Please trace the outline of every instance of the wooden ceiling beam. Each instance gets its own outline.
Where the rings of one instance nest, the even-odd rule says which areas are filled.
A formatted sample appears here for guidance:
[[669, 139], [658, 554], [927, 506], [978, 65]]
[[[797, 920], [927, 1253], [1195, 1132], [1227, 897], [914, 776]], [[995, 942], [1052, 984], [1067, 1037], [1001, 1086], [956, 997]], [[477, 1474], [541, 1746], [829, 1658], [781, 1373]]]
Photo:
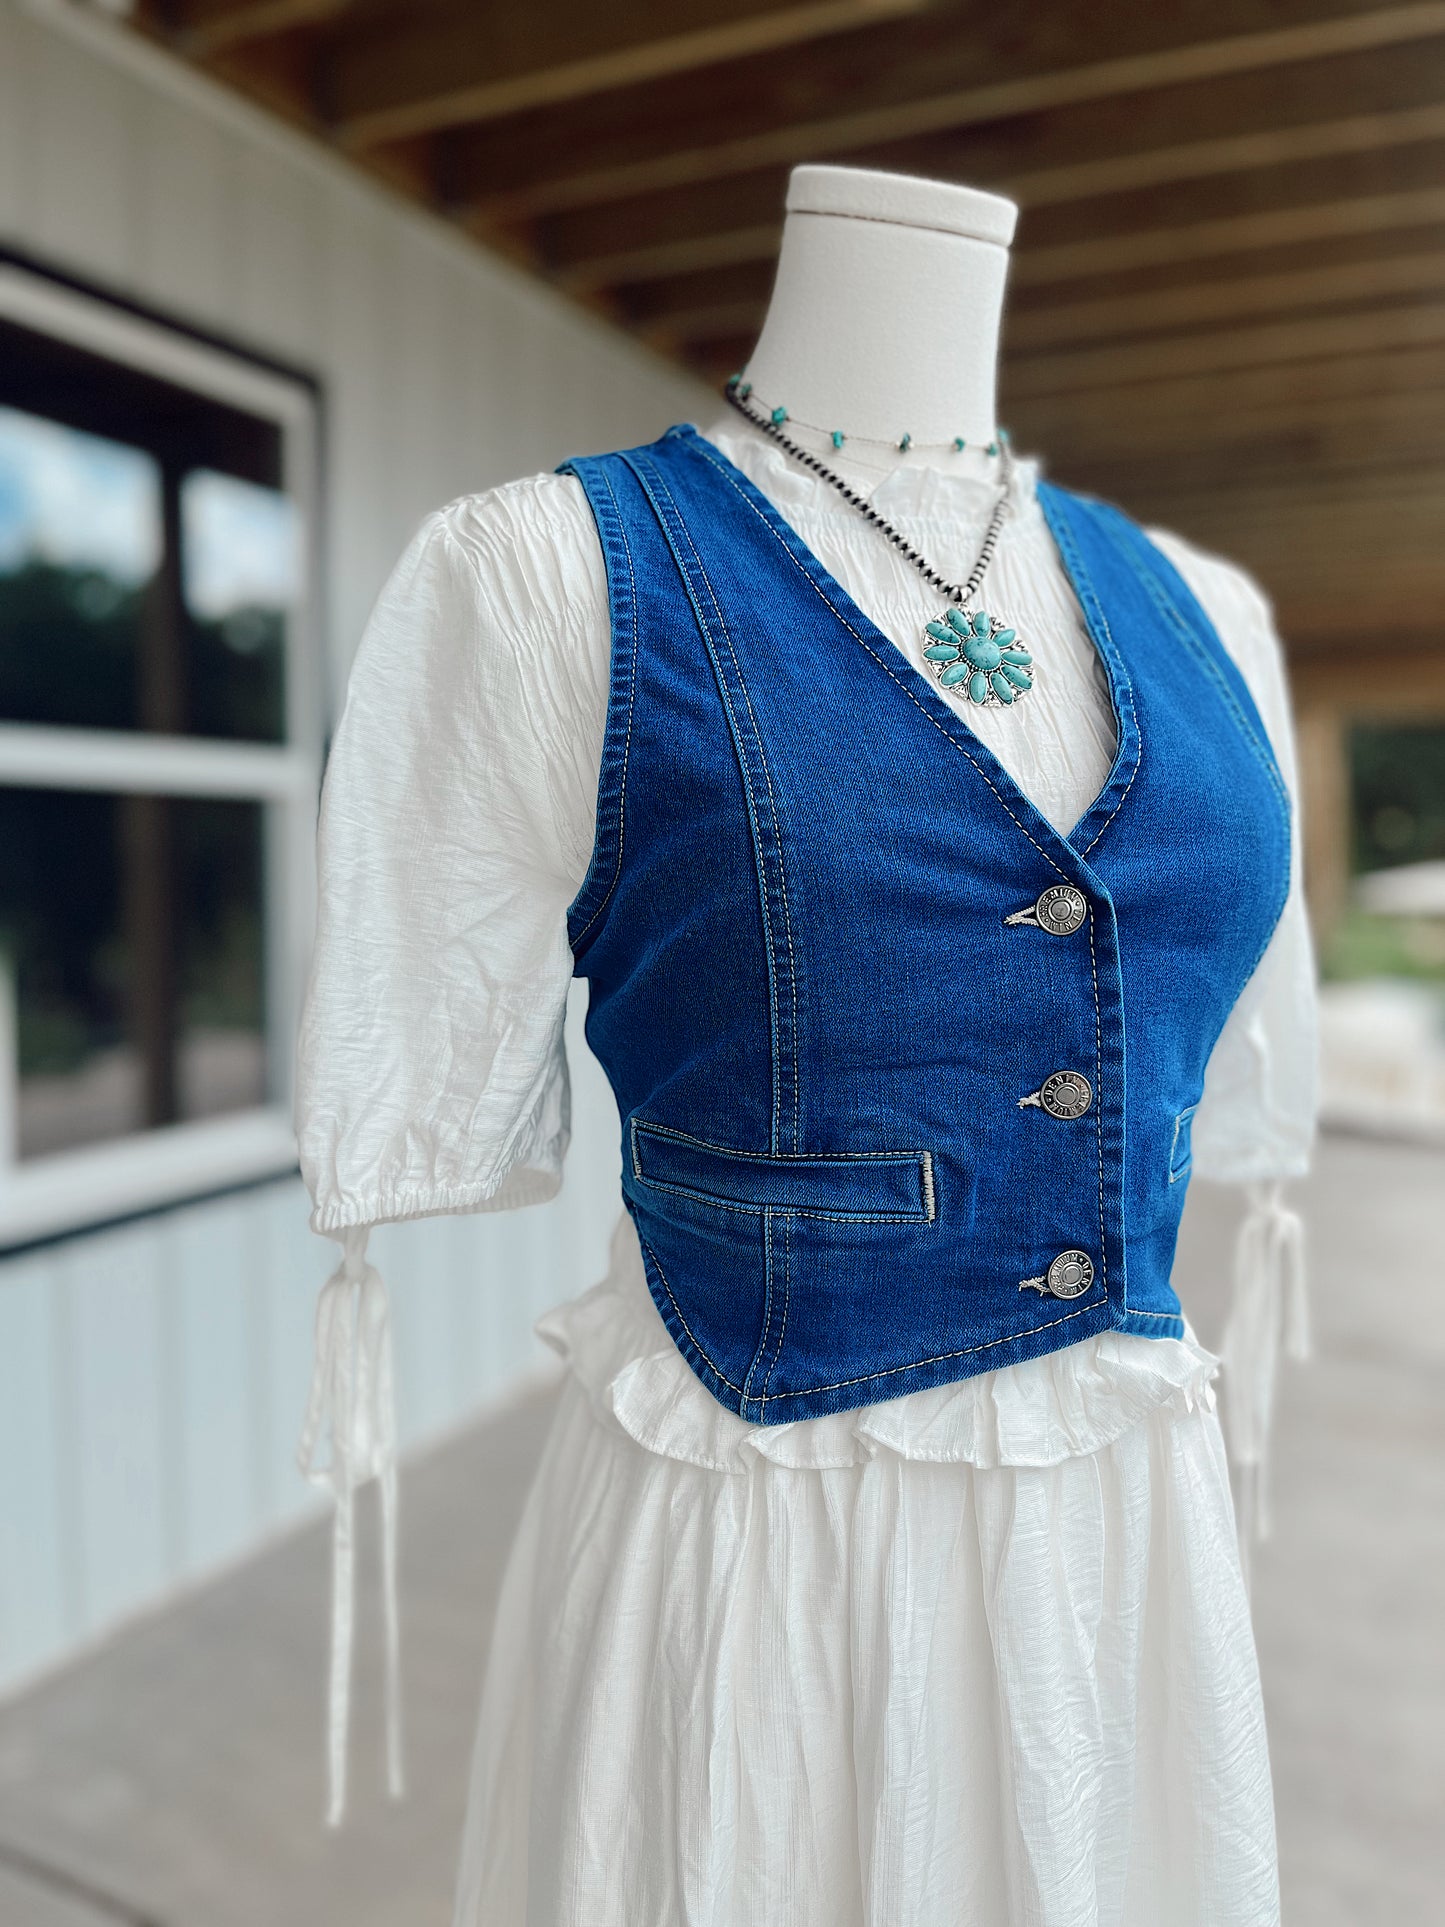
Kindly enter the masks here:
[[[566, 170], [556, 168], [557, 140], [520, 178], [498, 152], [507, 132], [498, 127], [494, 143], [459, 144], [448, 165], [452, 193], [495, 219], [528, 218], [815, 160], [836, 159], [1043, 113], [1118, 99], [1143, 99], [1159, 89], [1217, 84], [1228, 78], [1336, 58], [1358, 58], [1376, 49], [1413, 44], [1445, 35], [1443, 0], [1420, 0], [1414, 4], [1305, 19], [1283, 27], [1182, 41], [1182, 33], [1197, 25], [1191, 9], [1160, 9], [1159, 27], [1173, 23], [1175, 44], [1098, 58], [1099, 46], [1125, 28], [1138, 45], [1140, 22], [1129, 14], [1079, 14], [1075, 22], [1076, 46], [1066, 51], [1047, 46], [1061, 64], [1046, 67], [1028, 54], [1033, 40], [1010, 33], [996, 52], [977, 21], [953, 32], [952, 66], [988, 78], [927, 95], [915, 84], [893, 100], [823, 117], [799, 115], [787, 95], [774, 99], [775, 124], [705, 143], [687, 142], [687, 120], [670, 137], [667, 111], [633, 119], [633, 142], [645, 128], [648, 145], [634, 159], [576, 164], [591, 149], [572, 129]], [[730, 120], [744, 125], [760, 111], [742, 104]], [[692, 124], [715, 125], [715, 114], [693, 112]], [[851, 91], [877, 95], [877, 82]]]
[[1203, 279], [1146, 293], [1127, 293], [1086, 301], [1042, 303], [1033, 309], [1014, 313], [1009, 330], [1010, 352], [1023, 353], [1098, 340], [1125, 338], [1342, 307], [1357, 308], [1410, 297], [1445, 293], [1445, 250], [1351, 263], [1332, 262], [1324, 266], [1239, 279]]
[[1424, 132], [1417, 123], [1404, 139], [1351, 150], [1345, 146], [1307, 158], [1281, 156], [1275, 164], [1180, 176], [1172, 180], [1126, 187], [1087, 199], [1043, 201], [1026, 208], [1022, 228], [1025, 246], [1051, 247], [1086, 233], [1105, 235], [1258, 214], [1278, 209], [1365, 196], [1412, 193], [1445, 186], [1445, 140], [1409, 137], [1410, 132]]
[[[1224, 277], [1192, 273], [1164, 286], [1127, 288], [1093, 299], [1031, 296], [1012, 302], [1007, 337], [1011, 354], [1339, 308], [1357, 308], [1445, 292], [1445, 247], [1389, 255], [1373, 249], [1358, 261], [1332, 254], [1305, 267]], [[730, 330], [717, 324], [719, 315], [735, 317], [735, 333], [760, 325], [770, 291], [771, 271], [764, 263], [660, 280], [630, 291], [618, 309], [634, 326], [664, 325], [680, 343], [715, 337]]]
[[[1074, 484], [1111, 499], [1124, 497], [1161, 506], [1179, 497], [1213, 493], [1253, 501], [1258, 491], [1297, 495], [1311, 484], [1328, 481], [1348, 490], [1352, 499], [1363, 500], [1383, 492], [1399, 493], [1403, 485], [1427, 494], [1439, 513], [1445, 513], [1445, 466], [1439, 449], [1423, 450], [1417, 437], [1411, 456], [1395, 454], [1360, 465], [1351, 458], [1361, 453], [1358, 445], [1338, 464], [1298, 459], [1298, 438], [1285, 438], [1276, 443], [1253, 440], [1246, 445], [1197, 447], [1122, 460], [1107, 461], [1071, 457], [1067, 469]], [[1241, 466], [1240, 449], [1248, 446], [1250, 465], [1247, 471]], [[1439, 398], [1431, 414], [1438, 428], [1441, 412]]]
[[[1129, 404], [1125, 392], [1157, 380], [1186, 375], [1201, 382], [1230, 376], [1237, 370], [1359, 355], [1386, 354], [1397, 349], [1445, 346], [1445, 301], [1355, 314], [1294, 320], [1056, 353], [1008, 357], [1008, 392], [1016, 397], [1075, 392], [1085, 388], [1108, 388], [1119, 394], [1121, 407]], [[1201, 409], [1211, 405], [1201, 389]]]
[[[1364, 236], [1383, 238], [1445, 223], [1445, 187], [1331, 200], [1115, 235], [1092, 234], [1048, 247], [1029, 247], [1026, 234], [1011, 263], [1010, 280], [1014, 291], [1169, 267], [1178, 268], [1258, 251], [1277, 251], [1310, 243], [1339, 244]], [[623, 249], [612, 255], [594, 255], [552, 272], [553, 283], [570, 292], [603, 286], [625, 287], [722, 266], [746, 266], [773, 262], [781, 232], [780, 220], [756, 226], [687, 236], [675, 241]]]
[[165, 36], [180, 53], [201, 60], [301, 28], [335, 20], [353, 6], [353, 0], [219, 0], [183, 0], [166, 11], [164, 19]]
[[1171, 371], [1131, 388], [1123, 402], [1108, 386], [1030, 395], [1015, 388], [1013, 365], [1006, 360], [1002, 372], [1002, 412], [1021, 448], [1031, 444], [1046, 450], [1078, 449], [1127, 460], [1133, 454], [1172, 445], [1184, 460], [1196, 436], [1207, 442], [1233, 437], [1245, 444], [1258, 423], [1266, 433], [1290, 427], [1323, 434], [1333, 411], [1360, 408], [1367, 422], [1374, 413], [1386, 424], [1418, 400], [1425, 411], [1445, 389], [1445, 344], [1430, 342], [1414, 347], [1393, 346], [1282, 365], [1272, 361], [1231, 369], [1203, 385], [1195, 370]]
[[1304, 202], [1240, 214], [1115, 234], [1095, 234], [1047, 246], [1025, 246], [1010, 266], [1014, 289], [1044, 287], [1070, 281], [1209, 260], [1256, 251], [1277, 250], [1310, 242], [1333, 243], [1360, 236], [1404, 232], [1445, 222], [1445, 185], [1398, 192]]
[[460, 124], [494, 120], [545, 104], [554, 105], [641, 81], [654, 81], [758, 52], [772, 53], [918, 10], [927, 0], [670, 0], [664, 15], [651, 0], [612, 0], [610, 5], [488, 10], [481, 20], [475, 13], [400, 15], [375, 34], [343, 37], [325, 62], [322, 104], [342, 144], [360, 148]]
[[665, 241], [586, 257], [550, 272], [553, 283], [566, 292], [579, 293], [603, 285], [626, 286], [723, 266], [749, 266], [774, 263], [782, 233], [781, 217], [749, 227], [688, 235]]
[[1069, 204], [1104, 196], [1229, 175], [1269, 170], [1293, 163], [1365, 154], [1439, 141], [1445, 137], [1445, 103], [1437, 100], [1428, 105], [1347, 116], [1293, 127], [1279, 126], [1263, 132], [1230, 133], [1142, 151], [1107, 154], [1091, 160], [1075, 160], [979, 182], [1013, 197], [1028, 209]]
[[1284, 382], [1274, 367], [1242, 372], [1230, 380], [1226, 406], [1201, 409], [1198, 384], [1187, 378], [1154, 383], [1128, 408], [1120, 409], [1106, 390], [1033, 398], [1007, 396], [1006, 416], [1021, 450], [1086, 452], [1091, 466], [1121, 468], [1161, 461], [1174, 470], [1214, 450], [1252, 473], [1259, 462], [1336, 469], [1425, 460], [1445, 449], [1445, 349], [1429, 348], [1400, 354], [1307, 364]]
[[[1112, 236], [1175, 228], [1351, 199], [1416, 193], [1445, 187], [1445, 139], [1429, 137], [1439, 108], [1381, 117], [1376, 145], [1363, 146], [1356, 129], [1335, 130], [1309, 158], [1279, 155], [1272, 161], [1222, 145], [1209, 168], [1195, 151], [1186, 167], [1170, 154], [1129, 157], [1136, 183], [1082, 197], [1058, 179], [1031, 184], [1027, 177], [978, 184], [1012, 190], [1025, 203], [1017, 253]], [[786, 175], [769, 170], [730, 181], [708, 182], [608, 207], [581, 209], [535, 223], [539, 252], [551, 272], [577, 283], [595, 261], [627, 255], [640, 265], [650, 250], [665, 249], [675, 262], [678, 245], [779, 223], [786, 191]], [[1030, 186], [1038, 186], [1040, 198], [1029, 201]]]

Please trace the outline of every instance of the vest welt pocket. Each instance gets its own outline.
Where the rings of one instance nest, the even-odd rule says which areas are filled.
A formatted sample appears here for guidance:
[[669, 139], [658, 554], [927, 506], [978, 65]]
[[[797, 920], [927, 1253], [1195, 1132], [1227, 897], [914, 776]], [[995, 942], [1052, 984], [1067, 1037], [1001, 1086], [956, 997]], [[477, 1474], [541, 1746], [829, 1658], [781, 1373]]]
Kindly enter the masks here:
[[771, 1155], [709, 1143], [669, 1128], [634, 1118], [630, 1123], [631, 1175], [641, 1185], [691, 1196], [722, 1207], [758, 1213], [769, 1207], [814, 1216], [861, 1220], [928, 1221], [936, 1216], [931, 1152], [911, 1150], [829, 1155], [807, 1154]]

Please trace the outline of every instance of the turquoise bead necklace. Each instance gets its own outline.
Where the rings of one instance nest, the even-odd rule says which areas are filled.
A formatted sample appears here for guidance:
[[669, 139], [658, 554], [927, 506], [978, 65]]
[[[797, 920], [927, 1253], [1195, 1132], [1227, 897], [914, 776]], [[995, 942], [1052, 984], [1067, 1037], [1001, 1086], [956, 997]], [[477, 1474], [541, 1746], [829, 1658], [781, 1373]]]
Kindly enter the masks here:
[[[1013, 497], [1013, 457], [1004, 430], [987, 450], [1000, 458], [1002, 487], [974, 566], [963, 583], [951, 583], [841, 477], [782, 431], [789, 417], [786, 407], [752, 407], [752, 385], [734, 374], [723, 391], [729, 403], [793, 457], [829, 483], [919, 569], [925, 580], [948, 596], [950, 604], [939, 619], [926, 623], [923, 656], [941, 686], [958, 692], [978, 707], [1011, 706], [1034, 686], [1032, 654], [1020, 644], [1014, 627], [985, 610], [969, 607], [985, 576]], [[896, 445], [902, 452], [919, 445], [906, 433]], [[847, 438], [840, 430], [830, 432], [834, 447], [841, 447]], [[961, 452], [966, 444], [961, 436], [948, 445]]]

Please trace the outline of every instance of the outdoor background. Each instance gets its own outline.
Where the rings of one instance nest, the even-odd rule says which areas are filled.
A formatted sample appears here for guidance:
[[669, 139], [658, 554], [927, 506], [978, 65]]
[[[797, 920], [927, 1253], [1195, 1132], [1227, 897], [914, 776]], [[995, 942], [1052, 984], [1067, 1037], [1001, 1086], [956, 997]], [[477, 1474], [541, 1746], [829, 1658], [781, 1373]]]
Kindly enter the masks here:
[[[1289, 658], [1301, 760], [1308, 892], [1322, 975], [1325, 1120], [1314, 1174], [1293, 1192], [1307, 1226], [1316, 1356], [1282, 1376], [1271, 1540], [1255, 1558], [1255, 1605], [1276, 1769], [1286, 1916], [1292, 1927], [1410, 1927], [1445, 1915], [1445, 1277], [1439, 1261], [1445, 1188], [1445, 3], [1223, 0], [1002, 8], [956, 0], [548, 0], [525, 10], [447, 0], [0, 0], [0, 1927], [394, 1927], [445, 1923], [476, 1688], [500, 1566], [551, 1407], [535, 1315], [599, 1277], [617, 1200], [616, 1110], [570, 1010], [575, 1132], [562, 1196], [543, 1209], [384, 1228], [373, 1247], [396, 1304], [400, 1411], [406, 1440], [404, 1602], [413, 1799], [396, 1809], [380, 1799], [374, 1627], [363, 1624], [351, 1822], [322, 1830], [326, 1530], [294, 1462], [316, 1297], [335, 1248], [309, 1234], [290, 1126], [290, 1060], [310, 933], [315, 794], [351, 656], [380, 583], [423, 514], [459, 494], [716, 414], [720, 381], [747, 357], [770, 287], [788, 168], [822, 159], [996, 187], [1022, 203], [1002, 372], [1003, 421], [1052, 474], [1244, 563], [1270, 594]], [[1240, 1201], [1201, 1184], [1190, 1198], [1178, 1282], [1205, 1342], [1219, 1342]]]

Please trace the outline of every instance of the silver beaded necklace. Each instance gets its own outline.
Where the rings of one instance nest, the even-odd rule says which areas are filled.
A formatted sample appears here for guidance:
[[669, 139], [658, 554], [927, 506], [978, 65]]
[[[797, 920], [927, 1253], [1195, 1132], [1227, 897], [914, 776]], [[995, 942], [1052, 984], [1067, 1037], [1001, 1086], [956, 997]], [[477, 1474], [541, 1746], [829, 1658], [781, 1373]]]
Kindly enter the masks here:
[[[730, 404], [794, 458], [830, 484], [917, 567], [925, 580], [948, 596], [950, 605], [939, 619], [926, 623], [923, 655], [941, 686], [950, 689], [963, 685], [960, 693], [976, 706], [1010, 706], [1033, 687], [1032, 655], [1019, 641], [1014, 628], [982, 608], [971, 611], [969, 606], [982, 584], [1012, 502], [1014, 473], [1011, 449], [1003, 432], [988, 451], [999, 455], [1002, 482], [1001, 493], [990, 518], [976, 562], [963, 583], [951, 583], [839, 475], [782, 431], [789, 414], [783, 406], [760, 412], [749, 405], [752, 386], [736, 374], [725, 385], [724, 394]], [[835, 448], [844, 445], [842, 431], [830, 431]], [[905, 434], [896, 446], [905, 451], [914, 444]], [[950, 446], [962, 451], [963, 438], [955, 438]]]

